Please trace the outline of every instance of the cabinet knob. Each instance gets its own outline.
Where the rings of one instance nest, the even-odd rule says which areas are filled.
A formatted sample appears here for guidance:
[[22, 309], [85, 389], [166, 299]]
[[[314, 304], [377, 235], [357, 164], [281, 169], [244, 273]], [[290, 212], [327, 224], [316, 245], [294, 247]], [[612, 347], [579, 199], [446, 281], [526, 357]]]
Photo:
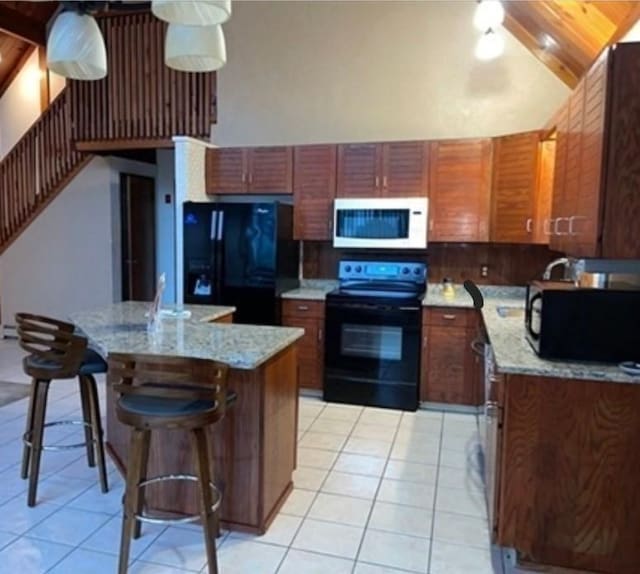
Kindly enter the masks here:
[[544, 222], [543, 223], [543, 231], [544, 235], [549, 236], [552, 234], [551, 229], [551, 225], [554, 220], [552, 219], [545, 218]]
[[310, 308], [306, 305], [298, 305], [297, 309], [300, 311], [308, 311], [309, 309]]
[[379, 176], [376, 176], [375, 179], [375, 186], [377, 190], [379, 188], [380, 180]]
[[241, 179], [242, 183], [246, 183], [247, 180], [247, 176], [245, 172], [242, 173], [242, 177]]
[[448, 320], [454, 320], [456, 319], [456, 315], [454, 314], [444, 314], [443, 317], [443, 319]]
[[532, 233], [532, 225], [533, 221], [532, 218], [527, 218], [526, 223], [526, 232], [528, 233]]
[[318, 342], [322, 343], [323, 339], [323, 332], [322, 328], [319, 328], [318, 331]]
[[387, 189], [387, 176], [383, 176], [382, 182], [383, 188]]

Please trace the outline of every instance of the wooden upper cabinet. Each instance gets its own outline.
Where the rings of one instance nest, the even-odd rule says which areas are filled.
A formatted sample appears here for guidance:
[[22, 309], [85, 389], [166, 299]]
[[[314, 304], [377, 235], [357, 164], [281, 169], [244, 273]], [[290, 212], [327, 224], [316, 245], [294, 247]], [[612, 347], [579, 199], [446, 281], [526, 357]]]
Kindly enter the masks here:
[[205, 185], [206, 193], [210, 195], [225, 194], [237, 194], [245, 192], [247, 167], [246, 162], [246, 154], [244, 148], [215, 148], [206, 150], [205, 163]]
[[336, 197], [376, 197], [381, 195], [381, 182], [382, 145], [374, 143], [364, 143], [360, 144], [343, 144], [338, 146], [337, 188]]
[[540, 140], [540, 132], [529, 132], [494, 138], [493, 164], [493, 185], [491, 197], [491, 241], [501, 243], [529, 243], [534, 241], [535, 223], [534, 219], [536, 194], [538, 181], [538, 159]]
[[430, 149], [429, 226], [429, 241], [474, 242], [489, 242], [489, 223], [492, 157], [492, 141], [488, 139], [470, 139], [433, 142]]
[[587, 74], [585, 78], [581, 140], [580, 175], [580, 188], [575, 203], [575, 209], [569, 216], [569, 238], [571, 254], [575, 256], [588, 257], [595, 257], [599, 255], [599, 236], [603, 166], [607, 76], [607, 58], [600, 58]]
[[283, 194], [291, 194], [293, 190], [293, 152], [291, 147], [279, 146], [265, 147], [248, 148], [248, 193]]
[[333, 208], [333, 201], [336, 191], [337, 145], [310, 145], [308, 146], [299, 146], [294, 149], [293, 191], [294, 195], [294, 238], [304, 240], [330, 240], [332, 236]]
[[564, 237], [555, 233], [555, 222], [560, 215], [564, 208], [564, 201], [566, 174], [567, 153], [569, 137], [569, 102], [567, 101], [562, 107], [558, 115], [556, 130], [556, 141], [555, 164], [553, 183], [553, 191], [551, 213], [548, 231], [550, 238], [549, 242], [552, 249], [559, 251], [563, 251], [563, 241]]
[[382, 184], [381, 195], [395, 197], [427, 197], [428, 193], [429, 163], [429, 143], [424, 141], [411, 141], [409, 142], [393, 142], [382, 144]]
[[206, 158], [205, 179], [206, 191], [208, 195], [253, 193], [268, 194], [292, 194], [293, 148], [281, 146], [273, 147], [241, 148], [214, 148], [206, 150]]

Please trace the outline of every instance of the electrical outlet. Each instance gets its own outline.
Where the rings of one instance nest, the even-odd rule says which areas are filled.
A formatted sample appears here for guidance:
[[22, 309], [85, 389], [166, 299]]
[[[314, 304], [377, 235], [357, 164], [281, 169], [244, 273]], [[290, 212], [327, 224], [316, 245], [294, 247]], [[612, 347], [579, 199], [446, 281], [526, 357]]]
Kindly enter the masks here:
[[484, 264], [482, 266], [481, 264], [480, 273], [481, 277], [485, 278], [488, 277], [488, 265]]

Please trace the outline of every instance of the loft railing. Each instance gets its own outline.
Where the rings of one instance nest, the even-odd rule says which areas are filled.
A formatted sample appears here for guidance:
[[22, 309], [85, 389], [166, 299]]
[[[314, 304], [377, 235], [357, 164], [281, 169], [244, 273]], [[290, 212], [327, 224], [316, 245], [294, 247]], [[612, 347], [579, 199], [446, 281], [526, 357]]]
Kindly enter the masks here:
[[71, 138], [71, 121], [68, 102], [69, 92], [66, 87], [5, 157], [0, 163], [0, 254], [5, 250], [52, 199], [59, 193], [91, 156], [75, 150]]
[[211, 126], [216, 120], [216, 73], [186, 73], [173, 70], [164, 64], [164, 42], [167, 24], [148, 13], [108, 16], [98, 19], [107, 49], [108, 73], [105, 79], [91, 82], [71, 81], [70, 87], [73, 127], [73, 139], [78, 149], [88, 151], [170, 146], [172, 136], [181, 135], [209, 139]]

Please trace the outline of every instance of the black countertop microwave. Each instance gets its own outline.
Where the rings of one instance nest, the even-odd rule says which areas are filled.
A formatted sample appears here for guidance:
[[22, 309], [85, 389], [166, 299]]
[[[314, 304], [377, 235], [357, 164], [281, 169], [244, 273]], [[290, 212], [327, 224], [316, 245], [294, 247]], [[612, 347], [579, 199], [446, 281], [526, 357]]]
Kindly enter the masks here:
[[542, 358], [549, 359], [618, 363], [624, 361], [640, 362], [640, 290], [624, 290], [579, 288], [570, 283], [560, 282], [538, 281], [527, 286], [527, 298], [525, 318], [526, 337], [537, 354]]

